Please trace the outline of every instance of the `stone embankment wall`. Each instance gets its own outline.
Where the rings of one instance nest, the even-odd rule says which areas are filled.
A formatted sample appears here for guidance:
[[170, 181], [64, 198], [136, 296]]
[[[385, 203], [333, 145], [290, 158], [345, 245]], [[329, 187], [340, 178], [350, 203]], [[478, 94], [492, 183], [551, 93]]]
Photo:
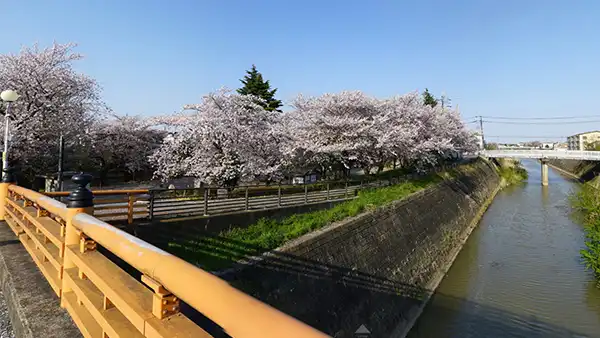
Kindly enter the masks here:
[[501, 185], [495, 165], [483, 160], [478, 161], [462, 169], [460, 174], [441, 183], [388, 206], [327, 227], [297, 239], [249, 264], [238, 266], [218, 274], [238, 288], [295, 317], [335, 337], [354, 337], [354, 333], [362, 324], [371, 331], [373, 337], [403, 337], [418, 317], [432, 292], [441, 280]]
[[586, 182], [592, 180], [600, 174], [600, 162], [591, 161], [569, 160], [548, 160], [549, 165], [579, 179], [581, 181]]

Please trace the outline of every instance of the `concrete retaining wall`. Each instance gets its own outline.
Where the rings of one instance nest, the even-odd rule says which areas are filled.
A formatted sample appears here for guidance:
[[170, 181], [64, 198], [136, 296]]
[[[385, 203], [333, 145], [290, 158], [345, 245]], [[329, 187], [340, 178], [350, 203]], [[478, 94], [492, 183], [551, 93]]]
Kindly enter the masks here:
[[302, 237], [251, 264], [233, 268], [219, 275], [240, 289], [309, 324], [335, 337], [353, 337], [356, 329], [363, 324], [371, 331], [373, 337], [400, 337], [405, 335], [415, 321], [431, 293], [437, 286], [485, 209], [499, 188], [500, 179], [493, 165], [482, 160], [461, 171], [461, 175], [374, 212], [367, 213]]
[[558, 160], [548, 160], [548, 164], [555, 168], [559, 169], [573, 175], [582, 181], [585, 182], [592, 180], [600, 174], [600, 162], [591, 161], [569, 160]]

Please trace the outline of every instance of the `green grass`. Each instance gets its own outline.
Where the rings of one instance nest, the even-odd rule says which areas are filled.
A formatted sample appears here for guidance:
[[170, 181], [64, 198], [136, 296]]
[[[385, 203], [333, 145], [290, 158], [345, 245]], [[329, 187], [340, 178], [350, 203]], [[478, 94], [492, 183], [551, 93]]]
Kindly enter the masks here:
[[591, 270], [595, 275], [598, 282], [598, 287], [600, 287], [600, 194], [598, 189], [589, 182], [582, 186], [581, 190], [571, 196], [571, 203], [574, 208], [584, 213], [585, 217], [584, 223], [586, 236], [585, 244], [586, 248], [580, 251], [581, 256], [587, 269]]
[[520, 163], [515, 163], [514, 166], [508, 167], [499, 166], [499, 174], [501, 178], [503, 178], [507, 185], [511, 185], [519, 183], [527, 179], [528, 177], [528, 172], [522, 167]]
[[209, 270], [216, 270], [224, 268], [245, 257], [257, 255], [276, 248], [291, 240], [335, 222], [345, 219], [393, 202], [441, 181], [441, 177], [437, 175], [430, 175], [414, 181], [401, 183], [392, 186], [360, 191], [356, 199], [335, 205], [329, 209], [302, 214], [296, 214], [279, 221], [264, 218], [246, 228], [236, 228], [213, 237], [209, 235], [181, 243], [168, 243], [169, 251], [178, 256]]

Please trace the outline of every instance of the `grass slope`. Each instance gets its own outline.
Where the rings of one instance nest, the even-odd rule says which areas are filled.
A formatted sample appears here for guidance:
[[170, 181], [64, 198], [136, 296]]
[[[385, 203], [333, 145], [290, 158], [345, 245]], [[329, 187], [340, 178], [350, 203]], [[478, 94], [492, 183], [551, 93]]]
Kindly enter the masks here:
[[465, 164], [456, 169], [449, 170], [439, 174], [433, 174], [407, 182], [400, 183], [392, 186], [362, 190], [355, 199], [337, 205], [329, 209], [291, 216], [279, 221], [264, 218], [246, 228], [237, 228], [223, 232], [217, 236], [208, 234], [204, 236], [183, 242], [170, 242], [168, 250], [178, 256], [207, 270], [218, 270], [228, 267], [234, 262], [247, 257], [257, 255], [276, 248], [291, 240], [313, 231], [324, 227], [334, 222], [343, 220], [386, 205], [394, 201], [402, 199], [416, 192], [438, 183], [446, 179], [451, 179], [468, 172], [475, 170], [473, 164]]

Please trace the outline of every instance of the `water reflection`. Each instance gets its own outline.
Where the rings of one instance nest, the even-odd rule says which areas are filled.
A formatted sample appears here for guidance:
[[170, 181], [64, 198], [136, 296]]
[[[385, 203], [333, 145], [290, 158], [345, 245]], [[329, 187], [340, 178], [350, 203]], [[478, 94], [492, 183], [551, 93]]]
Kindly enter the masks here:
[[600, 290], [594, 286], [593, 276], [582, 267], [579, 251], [584, 246], [584, 236], [581, 224], [572, 215], [568, 194], [578, 186], [573, 180], [566, 179], [550, 169], [548, 187], [541, 187], [541, 173], [539, 163], [530, 161], [523, 163], [530, 175], [527, 184], [510, 187], [500, 192], [467, 242], [409, 337], [600, 337]]

